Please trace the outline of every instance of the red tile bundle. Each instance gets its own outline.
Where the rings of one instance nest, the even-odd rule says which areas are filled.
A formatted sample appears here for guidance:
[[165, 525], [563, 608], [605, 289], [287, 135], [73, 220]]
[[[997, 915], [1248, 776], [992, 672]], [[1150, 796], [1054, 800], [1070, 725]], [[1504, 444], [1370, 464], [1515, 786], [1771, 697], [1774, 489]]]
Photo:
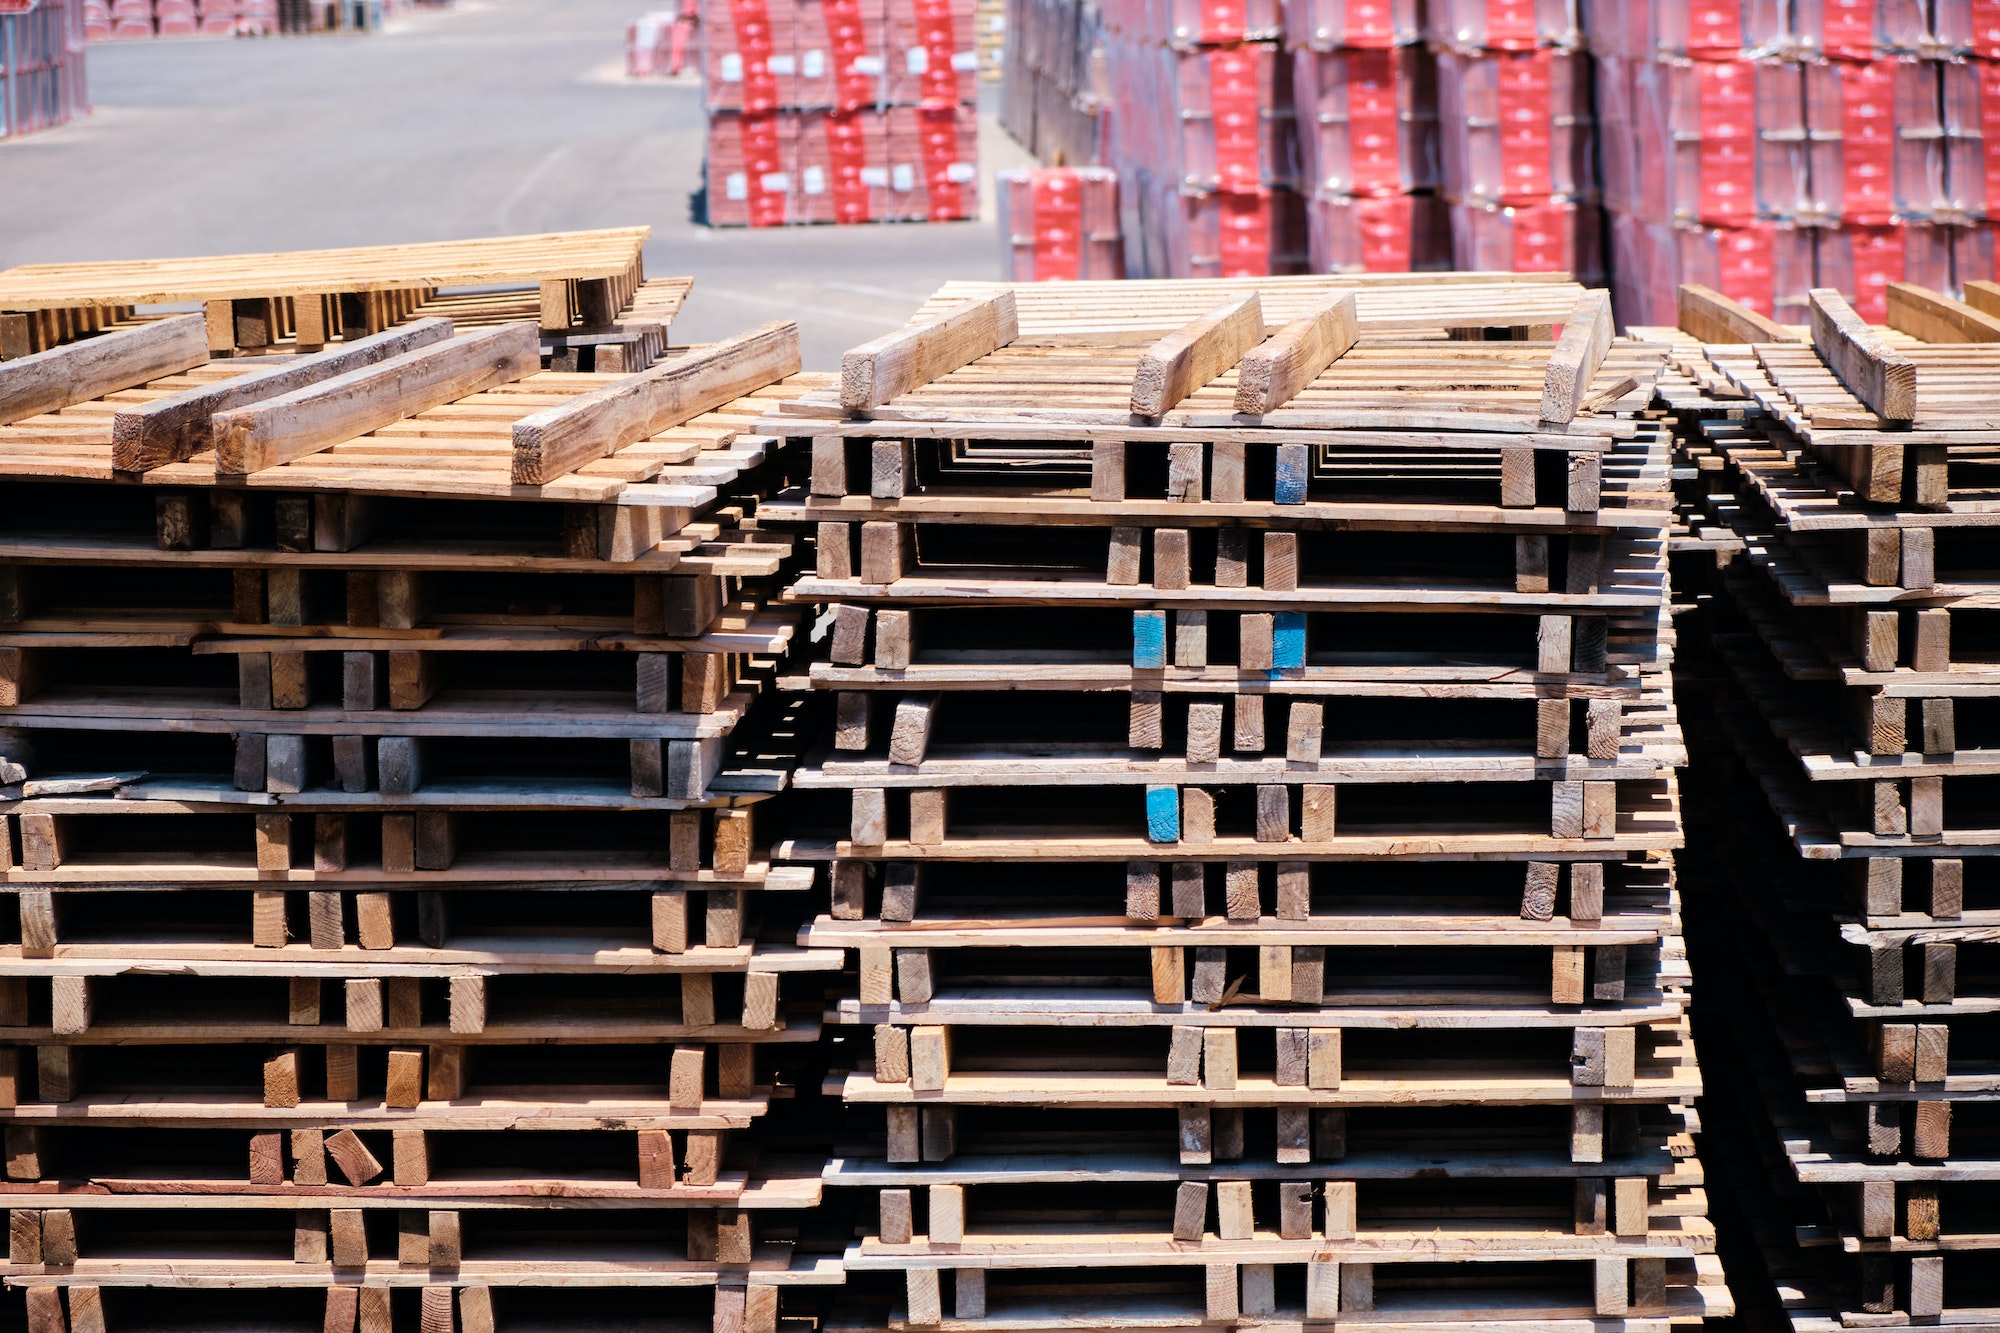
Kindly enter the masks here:
[[1086, 167], [1002, 171], [995, 178], [1003, 250], [1002, 279], [1010, 281], [1117, 280], [1125, 276], [1122, 238], [1119, 226], [1117, 176], [1110, 169]]
[[[1995, 277], [2000, 187], [2000, 0], [1270, 0], [1010, 0], [1008, 126], [1052, 166], [1088, 162], [1115, 168], [1128, 273], [1137, 276], [1234, 276], [1304, 267], [1313, 272], [1448, 268], [1570, 271], [1585, 283], [1612, 280], [1620, 322], [1672, 323], [1676, 285], [1698, 281], [1777, 319], [1799, 323], [1811, 285], [1839, 286], [1866, 317], [1880, 319], [1886, 283], [1903, 279], [1956, 293], [1968, 279]], [[1029, 232], [1016, 228], [1006, 244], [1027, 264]], [[1058, 84], [1065, 91], [1052, 115], [1040, 99]], [[1088, 120], [1088, 135], [1069, 133], [1072, 113]]]
[[87, 35], [83, 0], [44, 0], [26, 13], [0, 13], [0, 140], [60, 125], [89, 111], [85, 68]]
[[1555, 196], [1574, 198], [1593, 193], [1595, 185], [1591, 149], [1591, 113], [1587, 58], [1567, 51], [1545, 48], [1525, 52], [1437, 53], [1442, 151], [1447, 194], [1460, 203], [1531, 203]]
[[1587, 0], [1584, 18], [1596, 67], [1602, 194], [1609, 215], [1614, 301], [1621, 322], [1673, 323], [1675, 285], [1685, 281], [1705, 284], [1779, 320], [1799, 318], [1814, 275], [1813, 201], [1808, 164], [1805, 65], [1784, 56], [1797, 45], [1780, 7], [1747, 0]]
[[1304, 212], [1298, 191], [1298, 136], [1292, 115], [1292, 68], [1276, 38], [1282, 13], [1266, 0], [1213, 0], [1199, 6], [1108, 6], [1104, 12], [1104, 69], [1110, 102], [1108, 161], [1117, 173], [1125, 234], [1144, 237], [1144, 245], [1126, 245], [1126, 273], [1155, 278], [1217, 278], [1300, 271], [1306, 263]]
[[1450, 267], [1449, 225], [1442, 201], [1431, 193], [1440, 182], [1435, 61], [1417, 42], [1413, 7], [1323, 0], [1298, 6], [1288, 30], [1294, 65], [1294, 89], [1312, 271], [1404, 271]]
[[1938, 215], [1957, 224], [1950, 227], [1951, 286], [1958, 290], [1968, 281], [1996, 278], [1992, 218], [2000, 217], [2000, 7], [1987, 0], [1939, 0], [1933, 33], [1934, 41], [1955, 53], [1954, 58], [1941, 64], [1940, 120], [1942, 129], [1943, 187], [1949, 204]]
[[1574, 0], [1428, 0], [1426, 7], [1426, 36], [1434, 48], [1466, 54], [1503, 51], [1520, 52], [1551, 48], [1572, 49], [1580, 44]]
[[1286, 40], [1291, 59], [1311, 272], [1402, 271], [1450, 267], [1448, 225], [1442, 202], [1430, 193], [1439, 183], [1435, 65], [1423, 47], [1415, 0], [1301, 0], [1287, 7]]
[[1118, 174], [1121, 213], [1127, 237], [1126, 269], [1132, 276], [1225, 277], [1302, 271], [1307, 261], [1290, 59], [1281, 44], [1285, 11], [1275, 0], [1125, 0], [1102, 7], [1103, 72], [1108, 119], [1104, 159]]
[[1721, 226], [1651, 221], [1630, 212], [1610, 213], [1614, 303], [1619, 319], [1627, 324], [1674, 325], [1676, 318], [1676, 287], [1685, 282], [1709, 287], [1786, 323], [1804, 320], [1803, 294], [1815, 284], [1815, 229], [1790, 221], [1751, 220], [1738, 225]]
[[1992, 276], [1986, 127], [2000, 125], [2000, 10], [1983, 0], [1627, 0], [1588, 0], [1585, 18], [1597, 70], [1603, 190], [1610, 217], [1615, 297], [1622, 322], [1672, 323], [1676, 283], [1701, 282], [1784, 322], [1803, 322], [1808, 288], [1835, 286], [1871, 321], [1885, 318], [1885, 284], [1904, 280], [1955, 292], [1967, 278]]
[[[1809, 141], [1810, 220], [1817, 224], [1815, 282], [1846, 291], [1861, 317], [1879, 322], [1886, 318], [1885, 287], [1891, 281], [1908, 281], [1943, 290], [1955, 289], [1951, 260], [1952, 240], [1965, 216], [1955, 207], [1947, 181], [1944, 142], [1945, 62], [1915, 54], [1939, 51], [1921, 6], [1873, 3], [1834, 4], [1811, 0], [1794, 14], [1798, 46], [1821, 57], [1805, 65], [1804, 117]], [[1960, 154], [1960, 175], [1971, 176], [1977, 154]]]
[[253, 0], [82, 0], [83, 21], [88, 40], [135, 40], [159, 37], [230, 36], [372, 30], [408, 5], [408, 0], [369, 0], [361, 5], [348, 0]]
[[713, 225], [771, 226], [814, 223], [950, 220], [977, 216], [976, 54], [972, 0], [704, 0], [701, 11], [705, 100], [709, 113], [707, 176], [708, 218]]
[[[1908, 282], [1942, 291], [1952, 287], [1951, 245], [1954, 228], [1921, 219], [1886, 225], [1850, 223], [1820, 231], [1816, 238], [1815, 285], [1837, 288], [1849, 296], [1852, 306], [1863, 318], [1877, 323], [1886, 322], [1886, 286], [1892, 282]], [[1986, 277], [1989, 273], [1975, 273], [1967, 276]]]
[[1593, 136], [1594, 112], [1588, 59], [1576, 50], [1580, 36], [1573, 0], [1435, 0], [1427, 9], [1426, 33], [1436, 64], [1442, 193], [1449, 206], [1452, 267], [1461, 269], [1567, 270], [1587, 282], [1602, 281], [1601, 227]]

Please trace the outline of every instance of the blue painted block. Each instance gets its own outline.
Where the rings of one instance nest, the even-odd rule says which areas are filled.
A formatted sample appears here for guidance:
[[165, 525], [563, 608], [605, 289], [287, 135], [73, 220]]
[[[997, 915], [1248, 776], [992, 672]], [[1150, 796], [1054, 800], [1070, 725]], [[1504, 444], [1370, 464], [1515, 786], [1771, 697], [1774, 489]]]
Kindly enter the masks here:
[[1281, 612], [1274, 615], [1272, 664], [1274, 670], [1303, 668], [1306, 660], [1306, 616], [1299, 612]]
[[1178, 842], [1180, 837], [1180, 812], [1177, 786], [1149, 786], [1146, 791], [1147, 836], [1150, 843], [1169, 844]]
[[1167, 658], [1167, 613], [1163, 611], [1135, 611], [1133, 617], [1133, 652], [1132, 665], [1138, 669], [1164, 669]]
[[1277, 447], [1274, 489], [1274, 502], [1284, 505], [1304, 504], [1307, 497], [1307, 482], [1309, 467], [1309, 450], [1305, 445], [1281, 445]]

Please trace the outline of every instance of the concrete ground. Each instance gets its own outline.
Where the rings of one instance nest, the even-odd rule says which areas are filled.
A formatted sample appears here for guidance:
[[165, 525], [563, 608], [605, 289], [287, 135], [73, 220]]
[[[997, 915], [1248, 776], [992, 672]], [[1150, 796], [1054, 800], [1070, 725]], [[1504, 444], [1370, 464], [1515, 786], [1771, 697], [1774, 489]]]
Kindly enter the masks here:
[[800, 322], [808, 368], [833, 369], [843, 349], [899, 325], [945, 279], [997, 277], [1001, 257], [989, 183], [994, 169], [1032, 163], [991, 119], [997, 85], [982, 86], [982, 219], [965, 223], [746, 230], [701, 228], [690, 221], [690, 199], [701, 183], [705, 126], [698, 75], [636, 83], [622, 78], [625, 23], [661, 0], [460, 0], [454, 9], [411, 14], [377, 34], [299, 38], [191, 39], [93, 44], [88, 56], [93, 115], [67, 127], [0, 143], [0, 264], [136, 258], [402, 242], [648, 223], [654, 230], [645, 255], [649, 275], [692, 274], [696, 283], [673, 340], [699, 342], [779, 317]]

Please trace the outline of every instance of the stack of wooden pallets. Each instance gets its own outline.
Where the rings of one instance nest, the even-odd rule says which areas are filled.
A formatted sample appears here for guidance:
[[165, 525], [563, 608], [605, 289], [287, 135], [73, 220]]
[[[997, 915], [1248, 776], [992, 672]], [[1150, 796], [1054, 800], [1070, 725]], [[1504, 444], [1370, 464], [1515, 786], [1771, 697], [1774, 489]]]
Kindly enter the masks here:
[[781, 1291], [839, 1279], [792, 1244], [799, 1217], [819, 1199], [825, 1147], [789, 1162], [765, 1128], [810, 1064], [820, 1004], [809, 973], [841, 965], [838, 951], [793, 944], [809, 874], [769, 864], [755, 806], [782, 784], [787, 764], [758, 758], [783, 722], [758, 711], [798, 615], [769, 601], [791, 543], [759, 525], [758, 505], [789, 465], [754, 419], [801, 390], [796, 329], [778, 324], [618, 377], [542, 371], [535, 321], [464, 331], [424, 318], [314, 354], [214, 360], [203, 315], [152, 321], [0, 364], [0, 880], [20, 911], [0, 948], [0, 1103], [11, 1248], [0, 1273], [32, 1332], [242, 1327], [333, 1333], [611, 1327], [774, 1331]]
[[1712, 694], [1712, 705], [1686, 708], [1703, 799], [1690, 802], [1690, 938], [1703, 995], [1695, 1027], [1712, 1078], [1704, 1156], [1733, 1185], [1720, 1211], [1741, 1214], [1746, 1257], [1762, 1249], [1765, 1281], [1732, 1271], [1742, 1301], [1783, 1311], [1800, 1333], [1907, 1324], [1991, 1325], [2000, 1315], [1994, 1273], [1993, 1049], [1994, 831], [1989, 716], [2000, 685], [1985, 647], [1996, 511], [1990, 471], [1999, 439], [1988, 386], [2000, 369], [2000, 322], [1934, 291], [1895, 283], [1886, 290], [1887, 328], [1865, 325], [1835, 292], [1812, 291], [1809, 327], [1777, 326], [1711, 292], [1682, 289], [1681, 323], [1739, 407], [1686, 425], [1687, 503], [1698, 525], [1737, 539], [1697, 599], [1691, 548], [1685, 584], [1714, 649], [1683, 683], [1684, 700]]
[[1673, 852], [1680, 842], [1665, 575], [1669, 437], [1638, 417], [1667, 348], [1612, 340], [1606, 298], [1559, 281], [1462, 277], [1439, 283], [1318, 279], [947, 288], [912, 327], [848, 353], [838, 388], [792, 396], [759, 429], [812, 445], [809, 493], [764, 509], [813, 533], [817, 565], [788, 595], [818, 608], [806, 748], [781, 859], [819, 868], [830, 904], [800, 942], [847, 951], [856, 968], [832, 1018], [858, 1027], [854, 1067], [829, 1080], [848, 1106], [829, 1205], [852, 1213], [839, 1328], [1098, 1329], [1349, 1323], [1392, 1329], [1661, 1327], [1728, 1312], [1690, 1137], [1699, 1079], [1687, 1032]]
[[372, 336], [411, 319], [444, 316], [463, 330], [531, 319], [541, 330], [541, 355], [551, 370], [642, 371], [664, 352], [668, 325], [691, 286], [689, 278], [644, 279], [641, 252], [651, 229], [639, 227], [431, 243], [163, 260], [24, 265], [0, 272], [0, 359], [25, 355], [134, 320], [148, 307], [202, 305], [209, 351], [220, 356], [316, 351], [331, 344]]

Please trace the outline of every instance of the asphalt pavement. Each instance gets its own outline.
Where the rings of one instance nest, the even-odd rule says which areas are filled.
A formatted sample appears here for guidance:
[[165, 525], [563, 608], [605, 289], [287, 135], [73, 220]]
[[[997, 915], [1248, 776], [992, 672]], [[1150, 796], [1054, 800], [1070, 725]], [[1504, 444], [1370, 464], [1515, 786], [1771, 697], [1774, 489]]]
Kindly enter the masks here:
[[743, 230], [696, 226], [690, 206], [701, 184], [704, 122], [698, 76], [632, 82], [623, 77], [624, 26], [646, 8], [645, 0], [460, 0], [453, 8], [408, 14], [376, 34], [270, 38], [200, 38], [93, 44], [88, 55], [93, 114], [73, 125], [0, 143], [0, 264], [191, 255], [446, 239], [643, 223], [652, 226], [646, 272], [692, 274], [695, 290], [673, 332], [674, 342], [703, 341], [779, 317], [800, 322], [808, 368], [833, 369], [844, 348], [895, 327], [943, 280], [998, 277], [1001, 257], [989, 183], [994, 169], [1032, 163], [992, 120], [998, 85], [982, 85], [982, 219], [960, 223]]

